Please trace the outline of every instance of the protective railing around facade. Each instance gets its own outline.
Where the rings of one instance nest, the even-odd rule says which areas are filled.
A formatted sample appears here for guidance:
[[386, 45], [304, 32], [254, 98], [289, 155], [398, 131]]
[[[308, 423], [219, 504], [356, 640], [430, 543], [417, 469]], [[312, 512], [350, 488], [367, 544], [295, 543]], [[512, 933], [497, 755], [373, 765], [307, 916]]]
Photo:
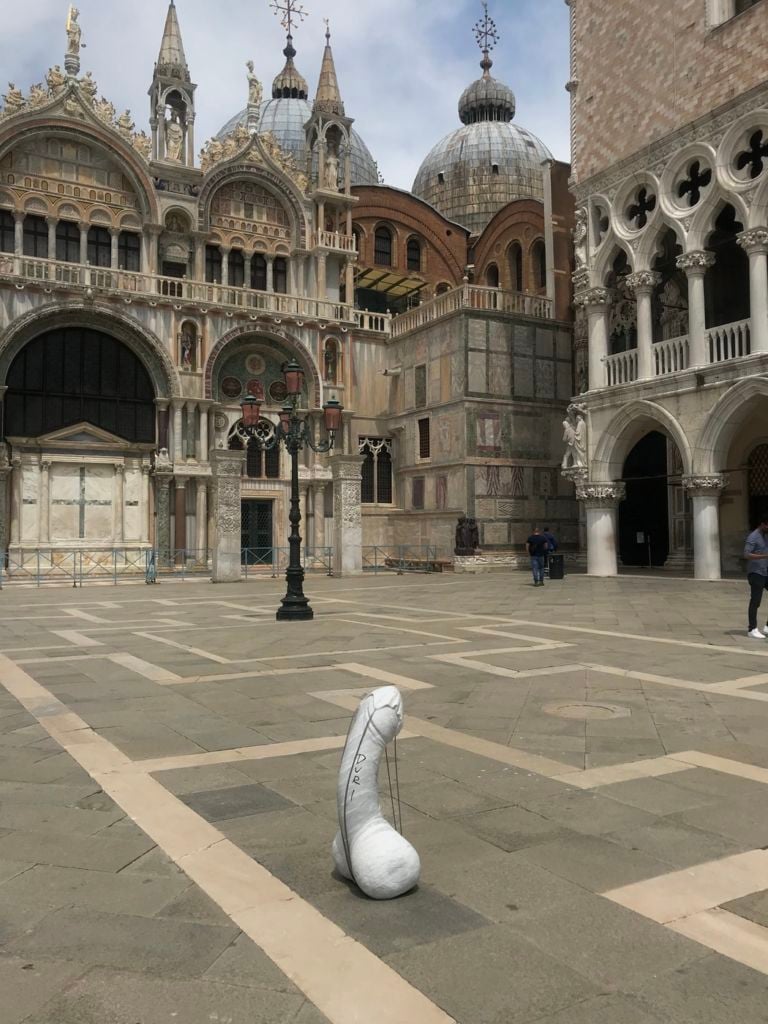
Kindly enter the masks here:
[[385, 546], [377, 545], [375, 546], [363, 546], [363, 571], [376, 573], [383, 572], [394, 572], [400, 574], [408, 572], [415, 573], [432, 573], [450, 571], [453, 566], [453, 557], [449, 554], [440, 555], [437, 547], [428, 545], [393, 545]]
[[[24, 549], [0, 554], [0, 589], [13, 585], [42, 586], [53, 585], [77, 587], [89, 584], [156, 583], [166, 580], [209, 579], [211, 574], [211, 552], [185, 549], [160, 550], [142, 547], [138, 548], [119, 548], [100, 551], [77, 549]], [[278, 577], [285, 573], [289, 560], [289, 547], [256, 549], [246, 548], [241, 551], [242, 574], [246, 578], [260, 576]], [[302, 551], [302, 564], [308, 573], [332, 575], [333, 549], [328, 546]]]
[[356, 242], [355, 237], [338, 232], [324, 230], [316, 232], [315, 239], [315, 245], [325, 248], [344, 252], [350, 254], [356, 253]]
[[[747, 319], [709, 329], [705, 332], [705, 351], [708, 364], [716, 364], [742, 358], [751, 355], [751, 320]], [[685, 335], [654, 343], [651, 348], [652, 358], [652, 373], [654, 377], [663, 376], [690, 369], [690, 353], [689, 336]], [[608, 388], [638, 381], [639, 372], [637, 348], [607, 356], [605, 363]]]
[[31, 257], [0, 254], [0, 278], [100, 291], [142, 298], [155, 302], [159, 299], [191, 302], [213, 308], [234, 308], [253, 313], [262, 312], [293, 316], [319, 321], [355, 323], [355, 310], [348, 304], [275, 292], [267, 292], [229, 285], [79, 264]]
[[468, 284], [464, 284], [440, 295], [405, 313], [396, 316], [392, 322], [392, 336], [399, 336], [453, 313], [466, 309], [522, 315], [542, 319], [552, 319], [554, 315], [553, 301], [547, 298], [530, 294]]

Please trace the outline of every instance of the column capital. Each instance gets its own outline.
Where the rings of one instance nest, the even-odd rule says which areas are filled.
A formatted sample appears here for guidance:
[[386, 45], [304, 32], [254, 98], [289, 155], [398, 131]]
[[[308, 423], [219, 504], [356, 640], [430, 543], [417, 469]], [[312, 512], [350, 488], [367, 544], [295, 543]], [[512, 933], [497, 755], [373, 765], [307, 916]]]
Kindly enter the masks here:
[[614, 507], [626, 498], [626, 485], [619, 481], [597, 482], [584, 480], [576, 482], [576, 498], [593, 507]]
[[699, 275], [703, 276], [710, 267], [714, 266], [716, 259], [715, 254], [705, 250], [698, 250], [682, 254], [676, 258], [676, 265], [678, 269], [682, 270], [689, 276], [695, 276]]
[[757, 253], [764, 253], [768, 252], [768, 228], [764, 227], [758, 227], [744, 231], [737, 236], [737, 242], [748, 254]]
[[727, 485], [727, 479], [726, 474], [699, 475], [689, 475], [683, 476], [682, 480], [683, 486], [691, 497], [718, 497]]
[[189, 477], [185, 476], [178, 476], [174, 475], [174, 484], [177, 490], [185, 489], [189, 479]]
[[581, 292], [577, 294], [574, 300], [574, 305], [590, 308], [606, 308], [611, 302], [612, 297], [609, 289], [602, 287], [594, 287]]
[[54, 216], [46, 216], [45, 220], [48, 227], [56, 227], [59, 221], [58, 217]]
[[122, 462], [119, 463], [117, 461], [114, 465], [115, 474], [119, 476], [124, 475], [125, 471], [125, 464]]
[[662, 278], [661, 274], [657, 272], [649, 270], [633, 272], [625, 278], [625, 283], [636, 295], [644, 293], [650, 294], [661, 282]]

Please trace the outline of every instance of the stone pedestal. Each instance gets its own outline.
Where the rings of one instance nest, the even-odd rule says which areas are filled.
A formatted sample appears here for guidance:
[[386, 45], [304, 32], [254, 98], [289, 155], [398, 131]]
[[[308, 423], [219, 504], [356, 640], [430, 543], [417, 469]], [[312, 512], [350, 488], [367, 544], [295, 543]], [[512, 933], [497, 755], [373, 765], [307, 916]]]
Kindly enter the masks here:
[[587, 571], [589, 575], [609, 577], [618, 575], [617, 542], [617, 506], [626, 496], [626, 486], [620, 482], [599, 483], [586, 481], [577, 485], [577, 497], [584, 505], [586, 513], [587, 543]]
[[358, 455], [339, 454], [331, 456], [329, 460], [333, 476], [334, 498], [334, 525], [333, 570], [335, 576], [362, 575], [363, 567], [362, 547], [361, 470], [364, 458]]
[[155, 468], [155, 489], [156, 511], [155, 546], [161, 559], [170, 557], [171, 547], [171, 519], [170, 496], [170, 485], [172, 478], [172, 466], [158, 459]]
[[241, 580], [241, 480], [245, 455], [245, 451], [211, 450], [210, 455], [213, 478], [213, 492], [214, 516], [216, 527], [212, 550], [212, 579], [214, 583], [237, 582]]
[[694, 563], [694, 575], [697, 580], [721, 580], [721, 569], [719, 523], [719, 506], [721, 494], [726, 484], [725, 478], [721, 473], [710, 476], [689, 476], [683, 478], [683, 484], [692, 500], [693, 511]]

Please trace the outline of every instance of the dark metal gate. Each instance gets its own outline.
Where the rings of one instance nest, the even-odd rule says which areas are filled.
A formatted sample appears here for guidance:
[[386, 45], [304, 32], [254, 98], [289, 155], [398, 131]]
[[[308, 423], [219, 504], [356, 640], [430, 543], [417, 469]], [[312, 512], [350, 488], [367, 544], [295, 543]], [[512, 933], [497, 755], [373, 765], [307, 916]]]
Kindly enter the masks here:
[[273, 543], [273, 501], [249, 500], [242, 500], [241, 511], [241, 546], [243, 553], [243, 563], [247, 565], [271, 564]]

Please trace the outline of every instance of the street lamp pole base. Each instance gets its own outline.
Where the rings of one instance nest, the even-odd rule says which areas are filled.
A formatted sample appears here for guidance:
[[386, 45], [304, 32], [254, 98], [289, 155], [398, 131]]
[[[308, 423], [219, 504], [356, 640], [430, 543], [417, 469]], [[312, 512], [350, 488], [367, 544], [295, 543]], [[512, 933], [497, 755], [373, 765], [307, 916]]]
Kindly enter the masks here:
[[276, 621], [305, 621], [314, 619], [314, 611], [310, 606], [307, 599], [296, 601], [296, 599], [284, 598], [282, 605], [277, 611], [276, 616]]

